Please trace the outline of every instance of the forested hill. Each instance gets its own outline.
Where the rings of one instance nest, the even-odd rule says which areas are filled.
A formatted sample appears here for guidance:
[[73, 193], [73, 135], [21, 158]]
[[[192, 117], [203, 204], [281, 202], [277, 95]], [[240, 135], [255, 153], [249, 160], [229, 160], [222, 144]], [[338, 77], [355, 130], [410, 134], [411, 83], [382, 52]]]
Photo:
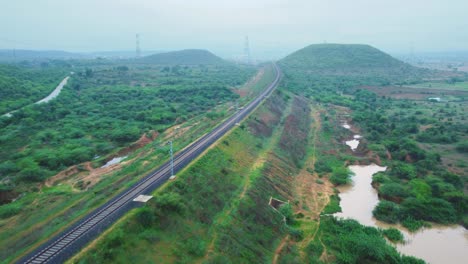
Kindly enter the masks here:
[[296, 73], [305, 74], [309, 76], [319, 76], [322, 81], [327, 75], [336, 81], [337, 79], [342, 83], [338, 87], [344, 86], [367, 85], [383, 85], [414, 82], [431, 74], [430, 70], [415, 67], [400, 61], [381, 51], [368, 45], [350, 44], [314, 44], [308, 46], [293, 53], [282, 59], [279, 63], [286, 73]]
[[315, 69], [345, 69], [352, 70], [358, 68], [410, 68], [411, 66], [402, 62], [379, 50], [369, 45], [353, 44], [312, 44], [289, 55], [281, 61], [291, 67], [296, 67], [300, 68], [305, 67]]
[[178, 64], [183, 65], [211, 65], [227, 63], [223, 59], [206, 50], [192, 49], [188, 49], [186, 50], [176, 51], [164, 53], [156, 54], [144, 57], [138, 60], [143, 63], [147, 63], [163, 65], [174, 65]]

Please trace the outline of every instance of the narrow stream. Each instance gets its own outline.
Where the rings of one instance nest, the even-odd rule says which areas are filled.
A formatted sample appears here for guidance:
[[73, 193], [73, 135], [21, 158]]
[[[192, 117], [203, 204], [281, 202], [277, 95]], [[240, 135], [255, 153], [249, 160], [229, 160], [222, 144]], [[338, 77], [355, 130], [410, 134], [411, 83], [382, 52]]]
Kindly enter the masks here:
[[349, 168], [354, 174], [351, 185], [338, 187], [340, 192], [339, 196], [341, 200], [340, 205], [343, 211], [334, 215], [338, 217], [355, 219], [364, 225], [383, 228], [394, 227], [400, 230], [403, 234], [405, 238], [405, 244], [396, 244], [396, 247], [402, 254], [415, 256], [422, 259], [431, 264], [443, 264], [447, 263], [460, 264], [468, 263], [468, 231], [461, 226], [457, 225], [448, 226], [434, 225], [430, 228], [425, 228], [414, 233], [410, 233], [403, 227], [399, 225], [391, 225], [377, 220], [372, 216], [372, 211], [379, 201], [377, 192], [371, 185], [372, 179], [372, 175], [378, 172], [385, 171], [387, 168], [372, 164], [364, 166], [358, 165], [349, 166]]
[[[66, 77], [65, 77], [53, 91], [46, 97], [34, 103], [35, 104], [45, 103], [53, 99], [58, 96], [63, 88], [67, 83], [69, 78], [71, 78], [68, 76]], [[14, 110], [3, 115], [3, 116], [8, 117], [12, 117], [12, 114], [19, 110], [19, 109], [15, 110]]]

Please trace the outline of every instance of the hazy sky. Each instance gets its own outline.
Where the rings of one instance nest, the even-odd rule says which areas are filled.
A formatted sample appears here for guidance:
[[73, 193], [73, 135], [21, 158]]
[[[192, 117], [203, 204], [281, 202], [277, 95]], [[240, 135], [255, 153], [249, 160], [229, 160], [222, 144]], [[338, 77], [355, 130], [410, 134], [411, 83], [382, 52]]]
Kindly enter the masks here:
[[412, 45], [415, 52], [457, 50], [468, 50], [468, 0], [252, 0], [199, 0], [195, 1], [165, 0], [0, 0], [0, 48], [33, 49], [55, 49], [72, 51], [135, 50], [135, 34], [140, 33], [142, 50], [171, 50], [187, 48], [204, 48], [225, 56], [242, 54], [245, 35], [249, 36], [252, 55], [275, 52], [284, 53], [315, 43], [364, 43], [373, 45], [388, 52], [409, 52]]

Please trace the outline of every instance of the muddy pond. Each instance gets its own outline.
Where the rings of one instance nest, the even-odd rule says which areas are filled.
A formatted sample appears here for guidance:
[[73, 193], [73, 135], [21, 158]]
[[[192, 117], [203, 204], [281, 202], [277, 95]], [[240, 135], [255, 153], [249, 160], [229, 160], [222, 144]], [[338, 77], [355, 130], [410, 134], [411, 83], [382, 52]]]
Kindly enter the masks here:
[[[395, 245], [400, 253], [420, 258], [431, 264], [440, 264], [451, 263], [455, 264], [468, 263], [468, 231], [460, 225], [444, 226], [432, 224], [431, 228], [424, 228], [414, 233], [411, 233], [403, 227], [399, 225], [392, 225], [381, 222], [375, 219], [372, 214], [372, 211], [379, 201], [377, 191], [371, 186], [372, 180], [372, 175], [378, 172], [385, 171], [387, 168], [372, 164], [370, 165], [357, 165], [349, 166], [349, 168], [354, 174], [351, 184], [344, 186], [338, 188], [340, 192], [339, 196], [341, 200], [340, 205], [343, 211], [334, 215], [338, 217], [355, 219], [364, 225], [383, 228], [394, 227], [399, 229], [405, 237], [405, 243]], [[358, 147], [353, 145], [352, 150]], [[349, 128], [343, 125], [347, 130]]]

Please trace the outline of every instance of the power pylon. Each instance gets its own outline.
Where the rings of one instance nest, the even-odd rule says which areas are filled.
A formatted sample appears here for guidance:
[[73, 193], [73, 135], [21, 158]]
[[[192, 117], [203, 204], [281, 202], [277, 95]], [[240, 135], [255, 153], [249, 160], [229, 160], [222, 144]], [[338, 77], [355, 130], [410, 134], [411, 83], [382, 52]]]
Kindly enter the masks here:
[[252, 63], [251, 59], [249, 43], [249, 39], [247, 35], [245, 38], [244, 49], [245, 62], [246, 64], [250, 64]]
[[136, 57], [140, 57], [141, 56], [140, 41], [139, 34], [136, 34]]

